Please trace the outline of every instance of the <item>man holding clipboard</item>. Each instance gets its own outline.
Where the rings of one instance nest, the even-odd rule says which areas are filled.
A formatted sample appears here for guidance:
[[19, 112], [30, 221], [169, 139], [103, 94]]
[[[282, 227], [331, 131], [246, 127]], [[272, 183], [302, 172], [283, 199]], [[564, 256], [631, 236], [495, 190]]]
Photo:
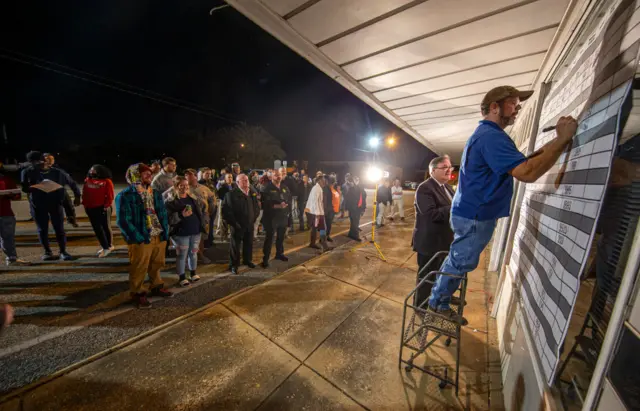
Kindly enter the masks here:
[[30, 209], [37, 226], [39, 240], [44, 249], [42, 260], [49, 261], [57, 259], [53, 254], [49, 244], [48, 232], [49, 220], [53, 226], [60, 251], [59, 259], [66, 261], [73, 260], [66, 250], [66, 236], [64, 228], [64, 216], [63, 205], [65, 194], [64, 186], [69, 184], [75, 195], [75, 205], [80, 205], [81, 195], [76, 184], [68, 174], [59, 168], [53, 168], [46, 164], [41, 153], [36, 151], [32, 151], [27, 154], [27, 159], [32, 165], [22, 171], [21, 180], [22, 190], [29, 195]]

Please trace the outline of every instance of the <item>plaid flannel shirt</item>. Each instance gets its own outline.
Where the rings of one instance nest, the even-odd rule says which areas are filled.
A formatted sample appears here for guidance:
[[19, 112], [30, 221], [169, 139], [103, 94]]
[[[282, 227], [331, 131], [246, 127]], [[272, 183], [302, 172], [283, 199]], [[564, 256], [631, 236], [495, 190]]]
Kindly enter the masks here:
[[[123, 236], [127, 243], [134, 244], [150, 243], [150, 237], [149, 230], [146, 225], [146, 211], [141, 197], [133, 186], [129, 186], [118, 194], [115, 199], [116, 207], [116, 216], [117, 224], [121, 231]], [[161, 236], [161, 241], [167, 241], [169, 232], [168, 221], [168, 214], [161, 193], [153, 189], [155, 211], [163, 229]]]

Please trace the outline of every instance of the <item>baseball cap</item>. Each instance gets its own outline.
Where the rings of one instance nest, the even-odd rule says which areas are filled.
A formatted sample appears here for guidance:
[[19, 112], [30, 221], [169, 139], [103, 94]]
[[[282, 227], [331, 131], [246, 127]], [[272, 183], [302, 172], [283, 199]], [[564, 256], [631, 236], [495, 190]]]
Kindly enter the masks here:
[[535, 92], [531, 90], [521, 91], [511, 86], [500, 86], [492, 89], [485, 95], [483, 99], [481, 104], [481, 108], [488, 108], [492, 102], [498, 102], [506, 98], [511, 97], [518, 97], [520, 101], [525, 101]]
[[232, 163], [232, 168], [235, 167], [240, 167], [239, 163]]
[[138, 171], [141, 173], [145, 171], [152, 171], [150, 167], [146, 164], [142, 163], [139, 163], [138, 166]]

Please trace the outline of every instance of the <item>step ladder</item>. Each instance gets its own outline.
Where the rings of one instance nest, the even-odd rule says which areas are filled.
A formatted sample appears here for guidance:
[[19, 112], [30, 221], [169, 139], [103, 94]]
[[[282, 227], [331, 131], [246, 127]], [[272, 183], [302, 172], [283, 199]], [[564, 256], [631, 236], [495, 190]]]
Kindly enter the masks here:
[[[464, 324], [463, 320], [464, 303], [458, 305], [450, 304], [453, 312], [451, 316], [446, 316], [428, 309], [427, 298], [423, 301], [414, 301], [419, 289], [429, 284], [434, 285], [438, 276], [443, 275], [461, 279], [460, 286], [454, 295], [459, 291], [459, 301], [464, 302], [466, 297], [467, 281], [466, 275], [462, 276], [450, 274], [432, 270], [434, 263], [442, 257], [448, 255], [448, 251], [442, 251], [435, 254], [427, 264], [418, 272], [418, 279], [426, 272], [428, 273], [407, 296], [404, 301], [401, 340], [399, 359], [399, 369], [404, 365], [406, 371], [409, 372], [415, 368], [440, 380], [439, 388], [443, 389], [448, 385], [454, 386], [457, 397], [459, 389], [459, 375], [461, 340], [461, 329]], [[455, 379], [449, 379], [449, 367], [445, 366], [443, 375], [416, 364], [421, 359], [426, 361], [428, 348], [442, 337], [446, 337], [445, 346], [450, 347], [452, 340], [456, 340], [455, 367]], [[410, 353], [409, 358], [405, 360], [403, 354], [406, 348]]]

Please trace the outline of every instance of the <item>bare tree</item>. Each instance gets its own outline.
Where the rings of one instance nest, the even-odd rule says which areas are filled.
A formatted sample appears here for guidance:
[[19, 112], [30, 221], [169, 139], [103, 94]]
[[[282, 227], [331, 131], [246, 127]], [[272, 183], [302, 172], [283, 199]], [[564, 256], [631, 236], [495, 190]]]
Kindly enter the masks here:
[[284, 159], [286, 154], [281, 147], [279, 140], [274, 137], [262, 127], [250, 125], [243, 123], [234, 126], [228, 127], [218, 130], [216, 140], [220, 142], [220, 147], [224, 149], [225, 158], [229, 161], [239, 161], [243, 167], [250, 168], [263, 168], [271, 166], [274, 160], [279, 159]]

